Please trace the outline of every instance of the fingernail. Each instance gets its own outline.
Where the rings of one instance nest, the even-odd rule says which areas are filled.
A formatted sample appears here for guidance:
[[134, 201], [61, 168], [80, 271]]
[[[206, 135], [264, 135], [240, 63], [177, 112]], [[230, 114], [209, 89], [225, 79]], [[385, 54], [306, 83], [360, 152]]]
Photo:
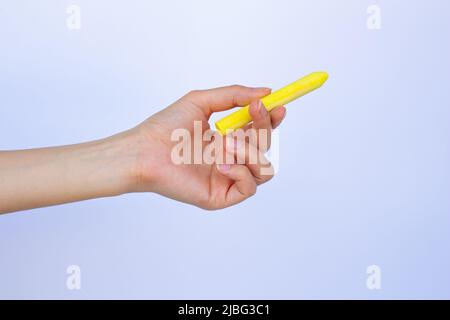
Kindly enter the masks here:
[[286, 109], [284, 108], [282, 120], [284, 120], [284, 119], [286, 116]]
[[257, 109], [261, 117], [265, 117], [267, 115], [267, 111], [262, 102], [260, 101], [262, 100], [258, 100], [258, 102]]
[[217, 167], [219, 171], [225, 172], [229, 170], [230, 170], [231, 166], [230, 164], [217, 164]]
[[[273, 127], [273, 129], [275, 129], [282, 123], [286, 116], [286, 108], [283, 108], [283, 114], [280, 120], [275, 123]], [[279, 108], [281, 108], [280, 106]]]

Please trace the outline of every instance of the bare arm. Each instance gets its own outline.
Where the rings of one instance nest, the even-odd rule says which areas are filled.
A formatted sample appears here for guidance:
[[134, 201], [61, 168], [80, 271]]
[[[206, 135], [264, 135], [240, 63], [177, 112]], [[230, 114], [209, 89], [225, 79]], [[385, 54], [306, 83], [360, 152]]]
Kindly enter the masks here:
[[67, 146], [17, 151], [0, 151], [0, 213], [3, 213], [101, 197], [114, 196], [124, 193], [132, 189], [132, 180], [131, 169], [133, 161], [132, 135], [128, 132], [102, 140]]

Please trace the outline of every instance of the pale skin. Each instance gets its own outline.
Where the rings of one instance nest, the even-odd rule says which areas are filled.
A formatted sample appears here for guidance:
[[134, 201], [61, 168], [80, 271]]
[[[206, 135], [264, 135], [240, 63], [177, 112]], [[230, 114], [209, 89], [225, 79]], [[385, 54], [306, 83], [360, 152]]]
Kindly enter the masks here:
[[66, 146], [14, 151], [0, 151], [0, 214], [96, 198], [114, 196], [135, 192], [152, 192], [208, 210], [225, 208], [236, 204], [255, 194], [258, 186], [271, 179], [272, 175], [260, 174], [260, 164], [187, 164], [175, 165], [170, 156], [174, 143], [171, 139], [171, 134], [175, 129], [182, 128], [193, 130], [193, 121], [202, 121], [204, 130], [209, 128], [208, 121], [212, 113], [250, 104], [250, 114], [254, 122], [249, 126], [257, 130], [265, 129], [269, 132], [280, 124], [285, 117], [286, 111], [282, 105], [268, 113], [259, 99], [270, 93], [269, 88], [252, 88], [236, 85], [213, 89], [192, 91], [168, 107], [155, 114], [137, 126], [129, 130], [101, 140]]

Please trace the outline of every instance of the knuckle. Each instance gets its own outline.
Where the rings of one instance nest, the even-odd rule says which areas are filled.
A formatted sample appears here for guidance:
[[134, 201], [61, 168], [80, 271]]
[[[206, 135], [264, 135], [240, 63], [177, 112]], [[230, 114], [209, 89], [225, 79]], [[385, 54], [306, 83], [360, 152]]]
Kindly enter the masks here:
[[248, 193], [250, 197], [255, 195], [257, 191], [257, 187], [256, 184], [254, 184], [250, 187], [249, 188]]
[[211, 198], [213, 199], [207, 199], [198, 203], [197, 206], [202, 209], [205, 210], [205, 213], [210, 213], [208, 212], [216, 211], [225, 207], [219, 203], [216, 198]]
[[259, 179], [261, 183], [264, 183], [269, 181], [273, 179], [275, 174], [274, 169], [272, 165], [271, 165], [267, 167], [265, 166], [261, 168], [259, 174], [260, 174]]
[[234, 84], [232, 85], [230, 85], [229, 88], [231, 89], [238, 90], [244, 88], [242, 85]]
[[274, 175], [272, 174], [268, 174], [262, 173], [260, 176], [256, 177], [257, 183], [259, 184], [263, 184], [273, 179]]
[[198, 97], [201, 93], [201, 90], [192, 90], [190, 91], [184, 96], [190, 98], [194, 98]]
[[197, 206], [202, 209], [206, 211], [206, 213], [216, 210], [217, 210], [215, 206], [209, 203], [200, 203], [202, 204], [198, 204]]
[[203, 206], [198, 206], [206, 212], [204, 213], [209, 213], [220, 209], [221, 208], [211, 205], [207, 205]]

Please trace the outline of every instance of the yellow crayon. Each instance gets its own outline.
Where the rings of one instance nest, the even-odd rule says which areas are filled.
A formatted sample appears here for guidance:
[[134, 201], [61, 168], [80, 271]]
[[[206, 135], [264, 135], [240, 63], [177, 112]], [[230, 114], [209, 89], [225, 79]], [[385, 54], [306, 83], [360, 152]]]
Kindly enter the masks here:
[[[262, 102], [268, 111], [270, 111], [278, 106], [284, 105], [322, 86], [328, 78], [328, 74], [325, 72], [314, 72], [280, 89], [261, 99]], [[243, 107], [237, 111], [217, 121], [215, 125], [218, 131], [223, 135], [242, 127], [252, 121], [252, 119], [249, 113], [249, 105]]]

